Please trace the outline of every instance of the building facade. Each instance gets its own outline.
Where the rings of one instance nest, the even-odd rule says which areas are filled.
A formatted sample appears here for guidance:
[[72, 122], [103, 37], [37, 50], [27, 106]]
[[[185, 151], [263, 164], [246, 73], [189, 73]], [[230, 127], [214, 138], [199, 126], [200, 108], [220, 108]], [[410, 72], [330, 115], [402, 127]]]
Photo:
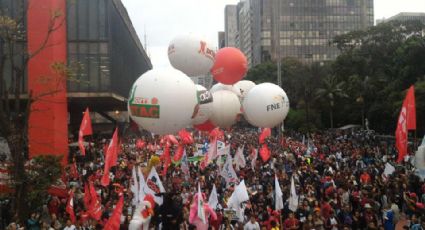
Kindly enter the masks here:
[[[240, 43], [238, 47], [245, 53], [250, 61], [250, 66], [269, 60], [274, 60], [285, 57], [293, 57], [308, 63], [326, 61], [336, 59], [339, 50], [330, 43], [335, 36], [346, 33], [350, 31], [365, 29], [373, 25], [374, 20], [373, 15], [373, 0], [254, 0], [245, 0], [240, 3], [243, 6], [237, 7], [238, 13], [238, 30]], [[259, 44], [259, 48], [254, 46]], [[246, 47], [251, 45], [251, 49]], [[248, 40], [248, 36], [250, 41], [244, 42]]]
[[[49, 96], [49, 100], [37, 100], [31, 106], [42, 108], [36, 113], [31, 112], [29, 128], [30, 156], [46, 153], [67, 155], [68, 147], [68, 133], [78, 137], [78, 131], [85, 108], [89, 107], [94, 121], [94, 129], [96, 133], [101, 129], [111, 132], [116, 125], [125, 120], [126, 107], [128, 94], [134, 81], [145, 72], [153, 67], [134, 29], [128, 14], [121, 0], [2, 0], [0, 4], [0, 12], [2, 16], [7, 16], [14, 19], [25, 18], [21, 25], [26, 34], [17, 45], [22, 52], [16, 54], [16, 60], [22, 60], [26, 54], [36, 52], [45, 39], [53, 14], [57, 15], [58, 20], [52, 23], [54, 29], [46, 42], [46, 46], [40, 50], [39, 54], [29, 61], [25, 77], [21, 83], [22, 100], [25, 104], [30, 90], [33, 94], [37, 94], [49, 87], [54, 88], [55, 93]], [[52, 80], [60, 77], [51, 67], [58, 62], [64, 63], [70, 71], [70, 79], [65, 81], [59, 80]], [[2, 69], [6, 85], [11, 85], [13, 70], [9, 60], [3, 60], [6, 64]], [[98, 120], [101, 124], [96, 124]]]

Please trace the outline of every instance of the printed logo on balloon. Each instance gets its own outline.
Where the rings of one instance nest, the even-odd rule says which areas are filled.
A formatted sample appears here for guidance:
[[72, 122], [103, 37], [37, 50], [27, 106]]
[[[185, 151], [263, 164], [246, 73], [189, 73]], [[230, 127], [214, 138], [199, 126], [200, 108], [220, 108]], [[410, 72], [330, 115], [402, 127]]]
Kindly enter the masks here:
[[137, 86], [135, 85], [130, 98], [129, 104], [130, 110], [132, 115], [137, 117], [152, 118], [159, 119], [160, 117], [160, 106], [158, 103], [158, 99], [154, 97], [150, 100], [146, 98], [139, 97], [135, 97], [134, 94], [136, 90]]
[[203, 41], [200, 41], [200, 48], [198, 52], [199, 53], [205, 55], [205, 56], [213, 61], [214, 61], [215, 57], [215, 53], [211, 48], [210, 50], [207, 46], [207, 42]]

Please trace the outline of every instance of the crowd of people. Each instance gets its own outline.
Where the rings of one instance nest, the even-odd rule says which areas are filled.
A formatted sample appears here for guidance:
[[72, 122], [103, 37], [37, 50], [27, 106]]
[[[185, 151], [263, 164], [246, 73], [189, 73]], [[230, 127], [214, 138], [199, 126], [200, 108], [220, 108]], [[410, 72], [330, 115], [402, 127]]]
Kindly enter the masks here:
[[[317, 230], [356, 229], [395, 229], [398, 223], [402, 223], [403, 228], [415, 230], [425, 229], [425, 183], [416, 175], [408, 158], [400, 163], [396, 163], [397, 154], [389, 143], [366, 131], [329, 131], [317, 132], [306, 135], [293, 132], [285, 132], [282, 136], [272, 135], [265, 140], [272, 156], [265, 163], [261, 157], [253, 159], [252, 151], [261, 147], [259, 143], [259, 131], [252, 129], [225, 131], [222, 142], [230, 146], [230, 155], [234, 157], [238, 148], [243, 146], [246, 163], [243, 167], [235, 167], [238, 180], [228, 184], [220, 174], [221, 164], [214, 161], [202, 168], [202, 160], [189, 161], [189, 175], [183, 171], [181, 163], [171, 164], [165, 174], [160, 176], [165, 189], [163, 195], [163, 204], [155, 206], [150, 224], [150, 229], [196, 229], [190, 218], [190, 210], [199, 186], [207, 200], [215, 184], [218, 196], [218, 205], [214, 208], [215, 214], [208, 217], [209, 229], [243, 229], [247, 230], [264, 229], [268, 230], [283, 229], [313, 229]], [[130, 189], [133, 183], [132, 167], [145, 168], [153, 155], [161, 154], [163, 147], [160, 142], [160, 137], [150, 135], [121, 137], [121, 147], [117, 165], [111, 169], [111, 183], [106, 187], [101, 185], [100, 180], [103, 174], [105, 146], [109, 140], [98, 140], [93, 147], [87, 149], [86, 157], [82, 157], [77, 149], [71, 153], [71, 160], [76, 162], [77, 177], [71, 167], [67, 167], [65, 180], [68, 191], [72, 190], [74, 195], [73, 208], [77, 219], [72, 221], [66, 210], [67, 198], [52, 195], [45, 205], [31, 214], [26, 223], [20, 223], [12, 218], [8, 220], [9, 225], [7, 229], [95, 229], [101, 229], [113, 213], [120, 195], [117, 191], [117, 186], [123, 187], [124, 204], [119, 229], [129, 229], [129, 225], [137, 206], [132, 203], [134, 193]], [[85, 185], [91, 181], [101, 200], [102, 216], [97, 220], [87, 216], [84, 200]], [[244, 181], [249, 195], [249, 200], [241, 204], [242, 218], [238, 218], [233, 210], [228, 209], [228, 201], [239, 181]], [[204, 143], [208, 142], [209, 136], [205, 133], [193, 132], [194, 144], [184, 146], [188, 157], [198, 156], [200, 160], [208, 150]], [[296, 194], [299, 198], [296, 210], [290, 209], [288, 200], [291, 188], [291, 177], [294, 181]], [[284, 205], [282, 210], [275, 210], [276, 195], [275, 177], [277, 177], [283, 196]], [[395, 167], [393, 171], [384, 173], [387, 163]], [[164, 163], [160, 162], [156, 167], [158, 172], [162, 172]], [[138, 138], [145, 143], [143, 147], [135, 145]], [[177, 146], [173, 146], [170, 152], [175, 153]]]

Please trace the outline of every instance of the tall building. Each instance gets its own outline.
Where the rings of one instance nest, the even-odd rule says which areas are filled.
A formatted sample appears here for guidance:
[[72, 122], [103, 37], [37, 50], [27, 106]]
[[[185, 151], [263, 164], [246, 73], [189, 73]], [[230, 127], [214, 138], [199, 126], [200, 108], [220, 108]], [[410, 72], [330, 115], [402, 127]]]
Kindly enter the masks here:
[[335, 36], [346, 33], [350, 31], [364, 29], [373, 25], [374, 20], [373, 15], [373, 0], [258, 0], [244, 0], [239, 3], [237, 8], [238, 14], [238, 46], [247, 56], [250, 61], [250, 66], [269, 60], [275, 60], [279, 57], [293, 57], [308, 63], [325, 61], [335, 59], [338, 54], [338, 49], [330, 43]]
[[235, 47], [236, 45], [236, 37], [238, 32], [237, 15], [237, 6], [235, 5], [226, 5], [225, 8], [225, 39], [224, 39], [226, 48], [227, 47]]
[[219, 31], [218, 34], [218, 49], [225, 47], [225, 32], [223, 31]]
[[[127, 109], [126, 103], [128, 94], [133, 83], [140, 75], [152, 68], [151, 62], [144, 49], [137, 35], [127, 12], [121, 0], [53, 0], [1, 0], [0, 5], [0, 15], [17, 19], [25, 17], [26, 21], [20, 23], [24, 36], [16, 45], [20, 48], [15, 55], [19, 67], [26, 70], [26, 74], [20, 86], [22, 94], [20, 97], [23, 104], [27, 103], [29, 91], [34, 95], [42, 95], [50, 90], [55, 93], [48, 96], [46, 100], [36, 100], [31, 106], [35, 112], [31, 112], [29, 122], [28, 136], [29, 142], [29, 156], [44, 154], [64, 155], [65, 161], [68, 151], [68, 133], [78, 137], [78, 131], [85, 108], [89, 107], [91, 112], [96, 113], [91, 117], [100, 117], [104, 119], [94, 119], [93, 128], [97, 134], [102, 129], [112, 132], [116, 124], [120, 124]], [[7, 88], [13, 81], [13, 67], [10, 59], [4, 59], [2, 80], [4, 78]], [[60, 64], [71, 66], [73, 78], [69, 81], [63, 80], [60, 72], [54, 71], [53, 66]], [[23, 60], [27, 53], [37, 55], [30, 59], [26, 69]], [[0, 53], [4, 51], [4, 43], [0, 41]], [[79, 68], [72, 68], [78, 62]], [[30, 7], [26, 8], [24, 3], [28, 3]], [[4, 95], [0, 95], [0, 99], [4, 100]], [[99, 120], [103, 124], [95, 124]], [[49, 32], [48, 28], [54, 28]], [[0, 55], [1, 59], [6, 55]]]
[[252, 21], [253, 23], [252, 17], [251, 4], [252, 0], [244, 0], [239, 2], [237, 6], [238, 12], [238, 32], [237, 47], [244, 53], [247, 58], [248, 64], [250, 68], [252, 64], [253, 54], [253, 41], [252, 37], [253, 33], [252, 28]]
[[419, 21], [425, 24], [425, 13], [423, 12], [402, 12], [398, 14], [391, 17], [387, 19], [379, 19], [377, 20], [377, 24], [384, 22], [395, 21], [399, 21], [403, 22], [408, 21]]

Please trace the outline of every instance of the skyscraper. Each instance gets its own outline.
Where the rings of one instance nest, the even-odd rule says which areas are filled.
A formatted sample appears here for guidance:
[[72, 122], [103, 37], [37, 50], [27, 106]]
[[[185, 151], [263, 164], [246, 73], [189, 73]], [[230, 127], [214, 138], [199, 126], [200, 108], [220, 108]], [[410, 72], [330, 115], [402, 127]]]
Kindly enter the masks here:
[[269, 60], [275, 60], [279, 57], [293, 57], [308, 63], [325, 61], [335, 59], [338, 54], [337, 48], [330, 43], [335, 36], [355, 30], [361, 30], [373, 25], [374, 20], [373, 15], [373, 0], [244, 0], [239, 3], [237, 9], [238, 33], [237, 46], [246, 54], [251, 66]]
[[234, 47], [236, 46], [236, 37], [238, 32], [237, 15], [237, 9], [236, 5], [226, 5], [225, 8], [225, 39], [224, 37], [225, 42], [225, 46], [229, 46]]

